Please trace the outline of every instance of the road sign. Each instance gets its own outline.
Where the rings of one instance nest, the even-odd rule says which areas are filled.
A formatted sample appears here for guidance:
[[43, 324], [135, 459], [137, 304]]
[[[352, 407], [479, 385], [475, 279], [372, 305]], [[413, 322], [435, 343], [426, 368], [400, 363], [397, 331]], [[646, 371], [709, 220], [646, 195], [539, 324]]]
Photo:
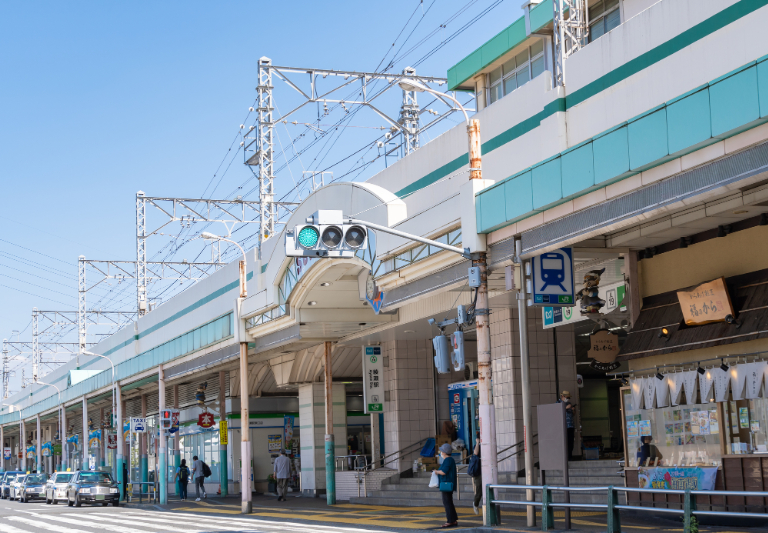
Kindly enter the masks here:
[[213, 414], [205, 412], [199, 415], [198, 421], [198, 425], [203, 428], [211, 428], [214, 424], [214, 418]]
[[219, 445], [228, 445], [228, 421], [222, 418], [219, 422], [219, 430], [220, 434], [219, 439]]
[[[581, 314], [578, 308], [570, 308], [566, 307], [562, 308], [545, 307], [542, 309], [543, 321], [543, 328], [546, 329], [590, 319], [586, 316]], [[625, 308], [626, 304], [624, 300], [626, 292], [625, 281], [617, 282], [598, 287], [598, 296], [606, 301], [605, 306], [600, 309], [600, 314], [607, 314], [619, 307]]]
[[570, 307], [575, 306], [573, 258], [572, 247], [555, 250], [532, 258], [532, 290], [531, 299], [534, 306], [563, 307]]
[[131, 418], [131, 431], [135, 433], [145, 433], [147, 430], [147, 423], [146, 418]]
[[364, 396], [365, 413], [378, 413], [383, 412], [384, 402], [384, 388], [383, 359], [380, 346], [364, 346], [363, 351]]

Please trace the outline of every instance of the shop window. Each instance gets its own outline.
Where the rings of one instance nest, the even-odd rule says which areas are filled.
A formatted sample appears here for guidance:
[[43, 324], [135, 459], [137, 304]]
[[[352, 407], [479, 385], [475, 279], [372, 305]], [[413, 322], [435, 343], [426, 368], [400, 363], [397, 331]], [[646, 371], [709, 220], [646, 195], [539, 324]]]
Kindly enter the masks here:
[[726, 442], [726, 454], [740, 454], [763, 453], [768, 452], [768, 399], [758, 398], [759, 399], [723, 402]]
[[619, 0], [601, 0], [589, 7], [588, 13], [589, 19], [589, 42], [592, 42], [621, 24], [620, 15]]
[[645, 464], [639, 464], [642, 454], [641, 445], [650, 438], [650, 444], [656, 448], [650, 454], [650, 466], [655, 465], [655, 457], [659, 458], [658, 465], [669, 466], [720, 466], [722, 462], [720, 438], [727, 429], [721, 426], [721, 404], [710, 402], [651, 409], [635, 409], [632, 403], [631, 391], [624, 391], [625, 434], [628, 455], [626, 466], [634, 468]]
[[544, 40], [538, 40], [531, 46], [526, 48], [514, 57], [508, 60], [496, 69], [490, 72], [488, 82], [489, 88], [489, 102], [492, 103], [520, 87], [543, 72], [545, 68], [544, 51]]

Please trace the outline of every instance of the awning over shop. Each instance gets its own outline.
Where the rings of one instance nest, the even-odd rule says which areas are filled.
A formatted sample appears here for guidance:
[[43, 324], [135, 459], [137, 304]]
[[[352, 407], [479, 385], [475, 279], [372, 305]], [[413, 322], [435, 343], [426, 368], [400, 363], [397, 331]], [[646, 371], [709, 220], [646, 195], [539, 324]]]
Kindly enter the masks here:
[[[685, 325], [676, 290], [644, 298], [643, 305], [638, 319], [629, 333], [621, 349], [618, 360], [624, 360], [724, 345], [768, 337], [768, 269], [766, 269], [725, 279], [735, 314], [735, 322], [731, 324], [722, 322], [696, 326]], [[661, 328], [667, 328], [669, 337], [660, 337]]]

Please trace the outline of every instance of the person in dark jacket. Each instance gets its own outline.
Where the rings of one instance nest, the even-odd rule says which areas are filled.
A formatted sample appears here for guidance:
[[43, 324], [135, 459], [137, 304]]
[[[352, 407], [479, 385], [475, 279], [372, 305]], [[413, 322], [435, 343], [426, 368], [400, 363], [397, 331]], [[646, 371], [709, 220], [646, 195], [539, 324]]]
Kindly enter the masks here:
[[123, 474], [123, 500], [127, 500], [127, 495], [128, 475], [128, 470], [127, 463], [128, 462], [124, 461], [122, 466]]
[[178, 482], [180, 500], [184, 502], [187, 498], [187, 486], [189, 481], [190, 475], [190, 471], [186, 464], [186, 459], [182, 459], [180, 465], [176, 470], [175, 481]]
[[[473, 503], [473, 510], [477, 516], [479, 513], [479, 506], [483, 496], [482, 473], [479, 473], [479, 475], [472, 477], [473, 489], [473, 494], [474, 498]], [[479, 460], [481, 453], [481, 440], [478, 432], [476, 443], [473, 453]]]
[[450, 444], [446, 443], [440, 447], [440, 454], [443, 459], [439, 469], [434, 472], [438, 474], [441, 484], [447, 482], [453, 484], [453, 491], [441, 491], [442, 499], [446, 514], [446, 523], [441, 527], [446, 528], [458, 526], [458, 518], [453, 499], [453, 492], [456, 491], [457, 483], [457, 475], [456, 464], [453, 458], [451, 457], [452, 449]]

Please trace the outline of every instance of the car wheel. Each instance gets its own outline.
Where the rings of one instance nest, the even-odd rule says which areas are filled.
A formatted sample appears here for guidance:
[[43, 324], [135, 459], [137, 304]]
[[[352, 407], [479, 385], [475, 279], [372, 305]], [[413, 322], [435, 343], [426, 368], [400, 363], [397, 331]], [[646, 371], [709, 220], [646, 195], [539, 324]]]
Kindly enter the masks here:
[[74, 503], [69, 497], [69, 494], [67, 498], [67, 503], [69, 507], [71, 507], [75, 504]]
[[57, 505], [58, 502], [59, 501], [54, 498], [51, 501], [52, 505]]
[[79, 498], [79, 495], [76, 494], [75, 497], [75, 501], [74, 503], [75, 507], [81, 507], [82, 503]]

